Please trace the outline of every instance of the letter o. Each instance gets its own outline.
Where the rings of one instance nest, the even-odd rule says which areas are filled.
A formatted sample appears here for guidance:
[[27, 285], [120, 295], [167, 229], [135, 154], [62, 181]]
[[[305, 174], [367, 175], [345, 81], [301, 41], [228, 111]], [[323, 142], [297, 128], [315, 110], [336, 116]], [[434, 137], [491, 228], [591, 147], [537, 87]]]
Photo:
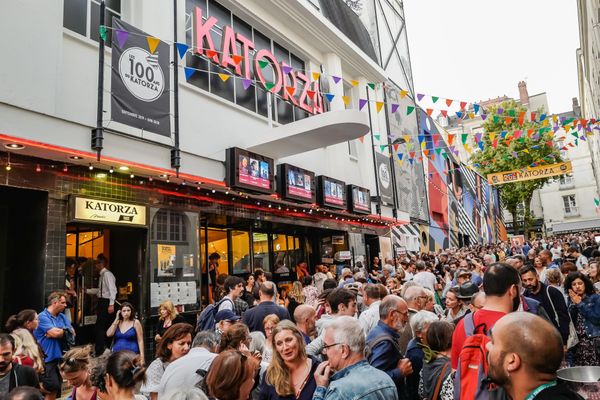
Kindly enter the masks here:
[[254, 62], [254, 67], [255, 73], [258, 78], [266, 90], [266, 81], [262, 72], [259, 62], [260, 60], [265, 59], [270, 63], [274, 71], [275, 75], [275, 79], [274, 86], [271, 90], [272, 92], [277, 93], [281, 90], [282, 86], [282, 82], [283, 78], [281, 68], [274, 55], [269, 51], [265, 49], [260, 49], [256, 54]]

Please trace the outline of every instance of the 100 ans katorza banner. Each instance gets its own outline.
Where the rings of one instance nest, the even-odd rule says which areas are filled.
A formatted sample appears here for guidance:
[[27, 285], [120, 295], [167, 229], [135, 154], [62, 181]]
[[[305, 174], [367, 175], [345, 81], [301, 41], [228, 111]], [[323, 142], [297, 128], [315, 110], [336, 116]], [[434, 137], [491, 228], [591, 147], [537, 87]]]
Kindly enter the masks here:
[[524, 181], [550, 177], [571, 173], [572, 171], [572, 165], [570, 161], [567, 162], [554, 164], [525, 169], [507, 171], [503, 172], [488, 174], [487, 177], [489, 183], [496, 185], [513, 182]]

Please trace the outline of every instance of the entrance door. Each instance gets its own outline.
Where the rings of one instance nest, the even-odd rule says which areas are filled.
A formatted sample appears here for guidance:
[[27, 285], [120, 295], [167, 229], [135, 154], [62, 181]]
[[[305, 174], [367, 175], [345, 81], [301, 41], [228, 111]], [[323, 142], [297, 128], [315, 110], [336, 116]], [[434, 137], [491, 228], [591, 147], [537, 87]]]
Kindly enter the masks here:
[[142, 274], [146, 237], [146, 230], [137, 228], [105, 227], [78, 225], [68, 225], [67, 230], [66, 247], [66, 259], [67, 265], [75, 264], [77, 267], [72, 280], [74, 284], [77, 295], [71, 310], [72, 319], [77, 331], [77, 340], [79, 344], [92, 343], [95, 337], [96, 308], [97, 298], [96, 294], [89, 294], [88, 289], [98, 288], [98, 275], [94, 268], [94, 260], [101, 254], [108, 258], [109, 268], [115, 276], [118, 290], [117, 299], [118, 304], [126, 301], [132, 304], [139, 317], [145, 316], [142, 298]]

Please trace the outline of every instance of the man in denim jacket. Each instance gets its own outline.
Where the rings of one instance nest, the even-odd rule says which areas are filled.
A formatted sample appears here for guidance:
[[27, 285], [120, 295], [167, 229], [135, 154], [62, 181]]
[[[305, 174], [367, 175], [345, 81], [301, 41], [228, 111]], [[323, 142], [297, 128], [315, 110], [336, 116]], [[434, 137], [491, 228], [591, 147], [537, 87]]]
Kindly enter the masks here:
[[399, 400], [395, 384], [387, 374], [369, 365], [364, 356], [365, 338], [360, 323], [354, 318], [345, 316], [336, 318], [325, 330], [323, 351], [329, 360], [320, 364], [315, 372], [315, 378], [317, 386], [312, 400]]

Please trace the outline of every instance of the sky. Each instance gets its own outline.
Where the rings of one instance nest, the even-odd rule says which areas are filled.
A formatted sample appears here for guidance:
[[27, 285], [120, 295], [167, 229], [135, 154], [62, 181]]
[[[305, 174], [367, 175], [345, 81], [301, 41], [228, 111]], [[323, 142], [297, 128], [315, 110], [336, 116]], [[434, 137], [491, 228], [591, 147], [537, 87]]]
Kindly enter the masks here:
[[576, 51], [579, 46], [579, 38], [576, 0], [403, 0], [404, 6], [415, 91], [419, 93], [470, 102], [476, 102], [504, 95], [518, 99], [518, 81], [526, 80], [529, 95], [547, 92], [550, 113], [559, 113], [572, 110], [572, 97], [578, 97], [578, 87]]

